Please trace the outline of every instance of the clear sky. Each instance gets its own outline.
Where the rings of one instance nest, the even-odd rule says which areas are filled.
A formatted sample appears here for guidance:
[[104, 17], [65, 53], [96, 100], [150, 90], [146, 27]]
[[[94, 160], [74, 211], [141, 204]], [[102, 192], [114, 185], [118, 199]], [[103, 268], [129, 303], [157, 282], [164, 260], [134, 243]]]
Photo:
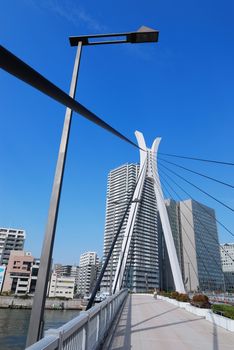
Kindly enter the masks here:
[[[69, 47], [68, 36], [78, 35], [135, 31], [142, 25], [160, 30], [159, 44], [115, 45], [84, 47], [82, 57], [76, 98], [103, 119], [133, 140], [135, 130], [142, 131], [149, 147], [157, 135], [162, 137], [160, 152], [192, 156], [233, 162], [234, 138], [234, 4], [232, 0], [217, 1], [157, 0], [80, 1], [70, 0], [10, 0], [1, 2], [0, 23], [1, 44], [25, 61], [68, 93], [76, 49]], [[0, 226], [26, 229], [27, 235], [25, 249], [32, 251], [33, 255], [39, 257], [45, 228], [52, 185], [65, 111], [64, 107], [3, 71], [0, 71], [0, 128], [1, 132], [0, 151]], [[97, 251], [101, 256], [103, 241], [107, 175], [110, 170], [124, 163], [140, 161], [137, 149], [116, 138], [74, 113], [72, 126], [54, 250], [54, 262], [78, 263], [80, 254], [88, 250]], [[233, 184], [234, 167], [209, 165], [196, 162], [171, 159], [175, 162]], [[184, 176], [229, 205], [234, 208], [233, 190], [175, 169]], [[187, 190], [198, 200], [214, 208], [218, 218], [234, 232], [233, 213], [186, 185]], [[220, 242], [230, 242], [234, 239], [219, 227]]]

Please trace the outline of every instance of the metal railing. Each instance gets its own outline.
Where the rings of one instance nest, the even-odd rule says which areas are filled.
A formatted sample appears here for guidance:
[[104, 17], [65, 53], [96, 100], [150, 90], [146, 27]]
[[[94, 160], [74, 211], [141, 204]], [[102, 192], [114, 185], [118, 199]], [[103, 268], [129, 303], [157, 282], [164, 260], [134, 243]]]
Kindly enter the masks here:
[[114, 319], [127, 296], [129, 290], [125, 289], [106, 299], [106, 300], [86, 311], [80, 313], [80, 315], [65, 324], [59, 328], [46, 330], [44, 338], [27, 348], [25, 350], [93, 350], [98, 349], [106, 337]]

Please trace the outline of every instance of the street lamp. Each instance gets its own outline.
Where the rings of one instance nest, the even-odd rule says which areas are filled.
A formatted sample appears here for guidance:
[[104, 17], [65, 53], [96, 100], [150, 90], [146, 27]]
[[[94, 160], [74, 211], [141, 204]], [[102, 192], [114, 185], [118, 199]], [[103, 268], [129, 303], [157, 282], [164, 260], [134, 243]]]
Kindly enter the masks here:
[[[63, 179], [70, 129], [72, 117], [72, 110], [68, 107], [66, 111], [60, 146], [51, 197], [47, 224], [44, 239], [40, 262], [40, 266], [38, 276], [31, 314], [28, 332], [27, 342], [26, 346], [30, 346], [42, 337], [44, 325], [44, 309], [48, 282], [52, 259], [53, 248], [55, 236], [59, 205]], [[119, 43], [134, 43], [157, 42], [159, 32], [143, 26], [137, 32], [95, 35], [78, 36], [69, 38], [71, 46], [77, 46], [77, 50], [70, 89], [69, 97], [74, 98], [75, 95], [82, 47], [84, 45], [114, 44]], [[114, 38], [125, 37], [125, 39], [117, 40], [106, 40], [106, 38]], [[97, 39], [101, 39], [101, 41], [94, 41]]]

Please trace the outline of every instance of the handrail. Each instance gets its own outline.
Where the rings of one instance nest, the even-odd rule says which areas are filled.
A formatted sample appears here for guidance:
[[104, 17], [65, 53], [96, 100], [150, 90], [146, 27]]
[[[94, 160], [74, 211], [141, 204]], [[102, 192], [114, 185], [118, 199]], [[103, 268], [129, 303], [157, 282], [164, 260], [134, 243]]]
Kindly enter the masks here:
[[57, 329], [50, 329], [45, 332], [45, 336], [41, 340], [25, 349], [27, 350], [64, 350], [68, 349], [71, 350], [75, 349], [86, 350], [94, 350], [98, 349], [106, 337], [114, 319], [121, 307], [128, 294], [128, 289], [124, 289], [119, 292], [109, 297], [99, 304], [86, 311], [81, 312], [78, 316]]

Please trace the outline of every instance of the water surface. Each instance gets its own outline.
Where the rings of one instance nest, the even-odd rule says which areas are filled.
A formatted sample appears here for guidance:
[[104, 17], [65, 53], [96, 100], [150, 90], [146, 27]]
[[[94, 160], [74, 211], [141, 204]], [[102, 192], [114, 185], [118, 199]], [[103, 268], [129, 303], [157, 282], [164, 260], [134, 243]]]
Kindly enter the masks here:
[[[15, 309], [0, 309], [0, 350], [21, 350], [25, 349], [26, 338], [30, 315], [31, 310]], [[45, 310], [45, 330], [52, 328], [57, 328], [70, 320], [75, 317], [79, 314], [79, 310]]]

